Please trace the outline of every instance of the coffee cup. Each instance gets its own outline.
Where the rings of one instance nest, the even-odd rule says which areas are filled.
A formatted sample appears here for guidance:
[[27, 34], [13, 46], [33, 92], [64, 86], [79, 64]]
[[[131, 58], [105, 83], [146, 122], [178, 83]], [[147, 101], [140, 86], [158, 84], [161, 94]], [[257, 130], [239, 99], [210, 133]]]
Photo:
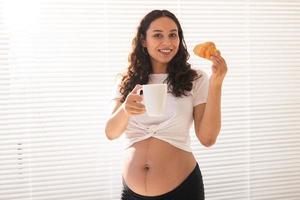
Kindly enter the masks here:
[[142, 91], [144, 105], [145, 105], [147, 115], [150, 116], [162, 116], [165, 112], [165, 107], [167, 95], [167, 84], [145, 84], [147, 85], [142, 85], [142, 88], [139, 90]]

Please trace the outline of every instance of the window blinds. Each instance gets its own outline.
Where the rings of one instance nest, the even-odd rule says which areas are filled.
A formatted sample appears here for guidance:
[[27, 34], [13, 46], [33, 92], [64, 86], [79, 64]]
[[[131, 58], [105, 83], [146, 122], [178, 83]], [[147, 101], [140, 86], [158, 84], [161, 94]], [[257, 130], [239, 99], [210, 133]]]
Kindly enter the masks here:
[[206, 198], [210, 200], [235, 200], [247, 199], [251, 200], [286, 199], [295, 200], [300, 198], [300, 106], [299, 82], [300, 78], [299, 54], [300, 34], [300, 1], [266, 0], [261, 1], [247, 0], [242, 1], [230, 0], [225, 2], [220, 0], [204, 1], [188, 0], [146, 1], [48, 0], [29, 0], [23, 3], [16, 1], [2, 1], [0, 5], [0, 64], [0, 200], [74, 200], [119, 199], [121, 188], [121, 173], [123, 138], [111, 142], [106, 139], [104, 133], [105, 121], [111, 112], [110, 105], [117, 73], [127, 67], [127, 59], [132, 37], [141, 18], [152, 9], [167, 9], [176, 14], [182, 25], [186, 42], [191, 56], [189, 62], [196, 68], [201, 68], [209, 74], [211, 63], [193, 55], [192, 50], [195, 44], [210, 40], [215, 42], [228, 64], [228, 72], [223, 85], [222, 108], [222, 129], [216, 144], [210, 148], [202, 147], [191, 130], [193, 150], [202, 171], [206, 192]]

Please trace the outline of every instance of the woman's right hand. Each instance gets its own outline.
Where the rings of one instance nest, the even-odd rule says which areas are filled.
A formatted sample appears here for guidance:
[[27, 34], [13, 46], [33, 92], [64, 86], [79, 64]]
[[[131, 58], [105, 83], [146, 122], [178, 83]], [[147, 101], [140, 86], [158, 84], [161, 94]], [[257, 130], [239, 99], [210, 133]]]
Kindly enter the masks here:
[[138, 92], [142, 87], [142, 85], [137, 84], [133, 90], [128, 94], [123, 104], [122, 105], [123, 109], [128, 116], [138, 115], [141, 114], [145, 113], [145, 106], [141, 102], [143, 99], [143, 97], [138, 94]]

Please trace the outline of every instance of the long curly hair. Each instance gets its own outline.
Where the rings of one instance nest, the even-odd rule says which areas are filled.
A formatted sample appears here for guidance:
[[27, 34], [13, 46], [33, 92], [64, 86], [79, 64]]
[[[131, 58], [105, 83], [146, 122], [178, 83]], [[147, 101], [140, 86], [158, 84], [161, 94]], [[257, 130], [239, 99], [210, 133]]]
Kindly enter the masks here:
[[145, 49], [142, 44], [142, 40], [146, 38], [146, 32], [153, 21], [161, 17], [167, 17], [173, 20], [176, 24], [178, 29], [179, 41], [180, 41], [178, 51], [171, 61], [167, 64], [167, 68], [168, 78], [166, 79], [168, 86], [168, 90], [176, 97], [187, 96], [187, 91], [191, 91], [193, 84], [192, 82], [199, 77], [195, 70], [191, 69], [191, 65], [187, 62], [189, 55], [183, 35], [183, 32], [180, 24], [178, 20], [174, 14], [167, 10], [153, 10], [146, 15], [141, 21], [137, 29], [137, 33], [132, 42], [132, 51], [128, 57], [129, 64], [128, 68], [126, 72], [123, 76], [121, 82], [119, 86], [119, 90], [122, 95], [121, 102], [124, 102], [128, 94], [132, 91], [136, 84], [147, 84], [149, 80], [149, 76], [152, 72], [152, 68], [149, 55]]

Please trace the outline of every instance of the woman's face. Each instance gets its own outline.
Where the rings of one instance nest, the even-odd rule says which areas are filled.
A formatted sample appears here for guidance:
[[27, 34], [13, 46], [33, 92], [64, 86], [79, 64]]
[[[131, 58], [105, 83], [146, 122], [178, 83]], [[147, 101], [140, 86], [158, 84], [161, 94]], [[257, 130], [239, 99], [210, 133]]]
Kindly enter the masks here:
[[146, 47], [151, 59], [152, 65], [153, 67], [158, 66], [162, 66], [160, 65], [166, 66], [172, 59], [176, 54], [178, 50], [180, 41], [178, 33], [178, 29], [176, 23], [171, 19], [167, 17], [160, 17], [152, 22], [149, 27], [146, 33], [146, 38], [143, 42], [143, 46]]

